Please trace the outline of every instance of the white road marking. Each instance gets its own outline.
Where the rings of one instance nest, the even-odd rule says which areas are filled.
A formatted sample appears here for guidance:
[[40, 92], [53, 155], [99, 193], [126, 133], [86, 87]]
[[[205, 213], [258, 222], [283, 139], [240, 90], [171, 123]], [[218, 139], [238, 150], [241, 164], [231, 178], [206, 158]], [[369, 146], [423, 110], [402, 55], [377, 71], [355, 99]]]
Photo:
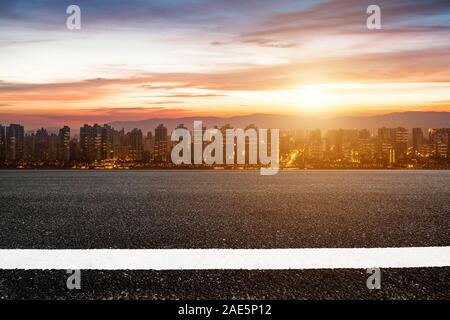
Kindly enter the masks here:
[[282, 270], [287, 269], [332, 269], [339, 268], [360, 269], [373, 267], [386, 268], [445, 267], [450, 266], [450, 246], [443, 247], [413, 247], [391, 248], [322, 248], [300, 249], [0, 249], [0, 269], [59, 269], [144, 270], [189, 270], [212, 269]]

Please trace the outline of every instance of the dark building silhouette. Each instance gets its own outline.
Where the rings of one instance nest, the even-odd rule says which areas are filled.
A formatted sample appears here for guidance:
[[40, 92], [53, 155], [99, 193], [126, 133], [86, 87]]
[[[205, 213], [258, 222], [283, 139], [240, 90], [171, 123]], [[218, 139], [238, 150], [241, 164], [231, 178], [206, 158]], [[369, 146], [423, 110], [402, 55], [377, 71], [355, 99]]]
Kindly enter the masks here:
[[412, 137], [413, 149], [416, 154], [420, 149], [423, 143], [424, 136], [423, 133], [422, 128], [413, 128], [412, 131]]
[[95, 161], [103, 159], [104, 152], [102, 140], [102, 134], [103, 132], [102, 127], [95, 123], [92, 127], [86, 124], [80, 128], [80, 151], [81, 159], [87, 161]]
[[63, 161], [69, 161], [70, 159], [70, 128], [67, 126], [65, 126], [59, 130], [58, 140], [58, 160]]
[[24, 141], [24, 127], [18, 124], [12, 124], [5, 129], [6, 144], [6, 160], [13, 161], [17, 161], [23, 159]]
[[114, 132], [115, 130], [110, 126], [106, 124], [105, 124], [101, 130], [101, 146], [102, 150], [101, 153], [101, 158], [107, 160], [115, 159], [114, 158]]
[[403, 159], [406, 157], [408, 145], [408, 130], [404, 128], [400, 127], [396, 128], [391, 130], [393, 130], [393, 136], [394, 148], [396, 156], [399, 159]]
[[1, 125], [0, 126], [0, 161], [4, 162], [3, 161], [5, 160], [6, 152], [6, 136], [5, 127]]
[[80, 156], [81, 160], [89, 161], [92, 160], [93, 156], [93, 138], [92, 127], [86, 124], [84, 126], [80, 128]]
[[358, 139], [366, 140], [371, 138], [371, 134], [369, 130], [365, 129], [362, 129], [358, 131]]
[[29, 161], [33, 161], [35, 158], [35, 133], [29, 133], [24, 135], [24, 160]]
[[49, 160], [49, 136], [47, 132], [44, 128], [40, 128], [42, 129], [37, 130], [35, 135], [34, 142], [34, 148], [33, 157], [32, 155], [33, 160]]
[[51, 161], [56, 161], [58, 158], [59, 140], [59, 136], [55, 134], [50, 134], [48, 140], [48, 160]]
[[74, 138], [70, 140], [70, 160], [74, 160], [76, 161], [81, 160], [80, 144], [78, 140]]
[[141, 161], [143, 160], [143, 135], [141, 130], [139, 129], [133, 129], [129, 134], [129, 141], [130, 145], [128, 157], [130, 160]]
[[167, 162], [168, 160], [168, 141], [167, 128], [162, 124], [160, 124], [155, 130], [155, 135], [154, 156], [154, 161], [157, 162]]
[[149, 131], [144, 139], [143, 144], [143, 160], [148, 161], [149, 161], [153, 158], [154, 146], [155, 141], [153, 133]]

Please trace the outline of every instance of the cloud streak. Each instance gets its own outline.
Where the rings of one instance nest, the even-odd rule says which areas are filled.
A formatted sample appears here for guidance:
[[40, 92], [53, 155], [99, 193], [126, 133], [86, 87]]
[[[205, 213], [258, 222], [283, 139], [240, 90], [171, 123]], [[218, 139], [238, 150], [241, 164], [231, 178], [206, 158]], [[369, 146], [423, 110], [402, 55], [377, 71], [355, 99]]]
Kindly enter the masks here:
[[[334, 57], [315, 59], [308, 61], [295, 61], [282, 65], [262, 67], [248, 67], [226, 72], [196, 73], [155, 73], [123, 78], [98, 78], [72, 82], [38, 84], [0, 83], [0, 99], [4, 102], [37, 101], [73, 101], [94, 100], [104, 97], [131, 92], [136, 89], [163, 92], [151, 96], [157, 98], [218, 98], [227, 96], [222, 92], [231, 91], [252, 91], [285, 89], [303, 83], [307, 83], [312, 79], [321, 80], [332, 79], [339, 82], [363, 81], [380, 82], [450, 82], [450, 62], [449, 58], [450, 46], [443, 48], [356, 55], [350, 60], [346, 57]], [[184, 92], [170, 92], [177, 89], [203, 90], [210, 91], [206, 93]], [[173, 83], [161, 85], [159, 83]]]

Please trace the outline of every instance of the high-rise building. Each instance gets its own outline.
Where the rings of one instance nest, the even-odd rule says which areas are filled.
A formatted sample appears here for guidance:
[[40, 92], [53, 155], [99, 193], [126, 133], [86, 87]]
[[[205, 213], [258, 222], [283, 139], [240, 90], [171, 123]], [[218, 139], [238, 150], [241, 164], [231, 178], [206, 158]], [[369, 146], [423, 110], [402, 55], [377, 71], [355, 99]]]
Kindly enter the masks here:
[[439, 141], [436, 144], [435, 149], [435, 153], [437, 157], [442, 158], [447, 158], [448, 154], [448, 144], [447, 142]]
[[432, 145], [434, 145], [437, 141], [437, 129], [431, 128], [429, 129], [428, 130], [428, 142]]
[[93, 160], [93, 155], [92, 157], [93, 151], [93, 138], [92, 127], [86, 124], [84, 126], [80, 128], [80, 156], [82, 160], [89, 161]]
[[49, 135], [48, 140], [48, 160], [51, 161], [56, 161], [58, 158], [59, 140], [59, 136], [53, 133]]
[[0, 126], [0, 160], [2, 163], [5, 159], [6, 151], [6, 142], [5, 127], [1, 125]]
[[412, 129], [413, 137], [412, 135], [413, 149], [416, 154], [420, 149], [421, 145], [422, 147], [424, 137], [423, 133], [422, 128], [414, 128]]
[[82, 160], [89, 161], [93, 161], [105, 159], [103, 158], [104, 152], [102, 140], [103, 132], [102, 127], [97, 124], [90, 126], [85, 124], [84, 126], [80, 128], [80, 151]]
[[313, 140], [315, 141], [310, 141], [310, 142], [307, 147], [307, 155], [308, 159], [313, 160], [322, 160], [324, 155], [324, 150], [323, 141], [321, 140]]
[[322, 138], [322, 134], [320, 129], [315, 129], [309, 133], [309, 142], [306, 150], [307, 158], [311, 160], [322, 160], [324, 156], [324, 142]]
[[371, 136], [371, 134], [369, 130], [365, 129], [362, 129], [358, 131], [358, 140], [356, 150], [357, 150], [358, 158], [359, 163], [367, 163], [371, 162], [375, 159], [376, 151], [376, 145], [375, 141]]
[[371, 138], [371, 134], [369, 130], [365, 129], [362, 129], [358, 131], [358, 139], [366, 140]]
[[73, 160], [79, 160], [81, 159], [80, 150], [80, 145], [79, 141], [75, 138], [74, 138], [70, 140], [70, 148], [69, 146], [70, 154], [70, 159]]
[[152, 154], [153, 154], [154, 148], [154, 142], [155, 142], [153, 134], [149, 131], [144, 139], [143, 144], [144, 144], [143, 149], [143, 151], [147, 154], [149, 159], [150, 159]]
[[37, 130], [35, 135], [33, 159], [37, 161], [44, 161], [49, 160], [49, 136], [47, 130], [44, 129], [44, 128], [40, 128], [42, 129]]
[[[329, 157], [333, 159], [340, 159], [343, 157], [344, 135], [344, 130], [342, 129], [338, 129], [336, 130], [328, 130], [325, 140], [325, 149]], [[313, 141], [314, 139], [317, 144], [318, 138], [318, 133], [312, 135]]]
[[123, 127], [120, 131], [114, 130], [113, 133], [113, 140], [112, 138], [113, 144], [113, 148], [118, 147], [124, 144], [125, 138], [125, 133]]
[[93, 160], [102, 160], [104, 159], [103, 138], [103, 129], [100, 125], [96, 124], [94, 124], [93, 129], [93, 144], [94, 142], [93, 148], [94, 146], [93, 152], [93, 156], [94, 156]]
[[162, 124], [160, 124], [155, 130], [155, 137], [154, 154], [154, 158], [155, 162], [164, 162], [168, 161], [168, 141], [167, 128]]
[[[402, 159], [406, 157], [408, 146], [408, 130], [404, 128], [400, 127], [396, 128], [388, 128], [384, 127], [378, 129], [378, 145], [377, 152], [385, 159], [394, 159], [394, 163], [398, 159]], [[388, 145], [390, 145], [395, 151], [395, 155], [391, 157]]]
[[395, 158], [403, 158], [406, 156], [408, 147], [408, 130], [404, 128], [400, 127], [393, 129], [394, 144], [395, 152]]
[[129, 155], [129, 159], [137, 161], [141, 161], [143, 157], [143, 135], [141, 130], [135, 128], [130, 132], [129, 137], [130, 142]]
[[12, 124], [7, 127], [5, 132], [6, 142], [6, 159], [10, 161], [15, 161], [23, 159], [24, 141], [24, 127], [18, 124]]
[[378, 138], [380, 141], [381, 142], [386, 142], [390, 143], [393, 139], [392, 129], [384, 127], [378, 129]]
[[428, 134], [429, 132], [429, 142], [433, 149], [433, 155], [440, 158], [448, 158], [448, 157], [450, 153], [448, 146], [450, 145], [449, 139], [450, 141], [450, 128], [444, 128], [436, 129], [432, 128], [434, 129], [429, 129]]
[[359, 145], [358, 146], [358, 151], [359, 161], [363, 163], [368, 162], [372, 162], [375, 158], [376, 148], [375, 143], [371, 141], [368, 139], [360, 139]]
[[390, 162], [391, 156], [391, 150], [395, 149], [394, 148], [393, 144], [389, 142], [383, 142], [379, 140], [378, 142], [377, 140], [376, 151], [377, 157], [384, 162]]
[[447, 159], [450, 164], [450, 129], [448, 129], [449, 131], [447, 135]]
[[59, 130], [58, 140], [58, 160], [63, 161], [69, 161], [70, 159], [70, 128], [67, 126], [65, 126]]
[[35, 142], [36, 138], [35, 133], [29, 133], [24, 135], [24, 160], [28, 161], [32, 161], [35, 160], [36, 155], [35, 154], [35, 146], [36, 146]]
[[106, 124], [105, 124], [102, 129], [102, 138], [101, 136], [102, 142], [102, 159], [111, 160], [109, 159], [114, 159], [114, 129], [110, 126]]

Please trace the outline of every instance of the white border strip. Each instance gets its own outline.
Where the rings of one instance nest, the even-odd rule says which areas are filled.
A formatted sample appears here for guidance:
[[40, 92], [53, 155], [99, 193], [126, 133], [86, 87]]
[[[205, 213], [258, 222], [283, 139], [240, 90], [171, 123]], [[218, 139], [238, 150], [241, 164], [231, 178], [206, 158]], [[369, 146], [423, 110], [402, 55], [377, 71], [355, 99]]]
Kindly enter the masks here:
[[386, 268], [445, 267], [450, 266], [450, 247], [414, 247], [392, 248], [326, 248], [304, 249], [61, 249], [0, 249], [0, 269], [64, 269], [139, 270], [184, 270], [217, 269], [260, 269], [269, 270], [302, 269], [369, 268], [373, 267]]

